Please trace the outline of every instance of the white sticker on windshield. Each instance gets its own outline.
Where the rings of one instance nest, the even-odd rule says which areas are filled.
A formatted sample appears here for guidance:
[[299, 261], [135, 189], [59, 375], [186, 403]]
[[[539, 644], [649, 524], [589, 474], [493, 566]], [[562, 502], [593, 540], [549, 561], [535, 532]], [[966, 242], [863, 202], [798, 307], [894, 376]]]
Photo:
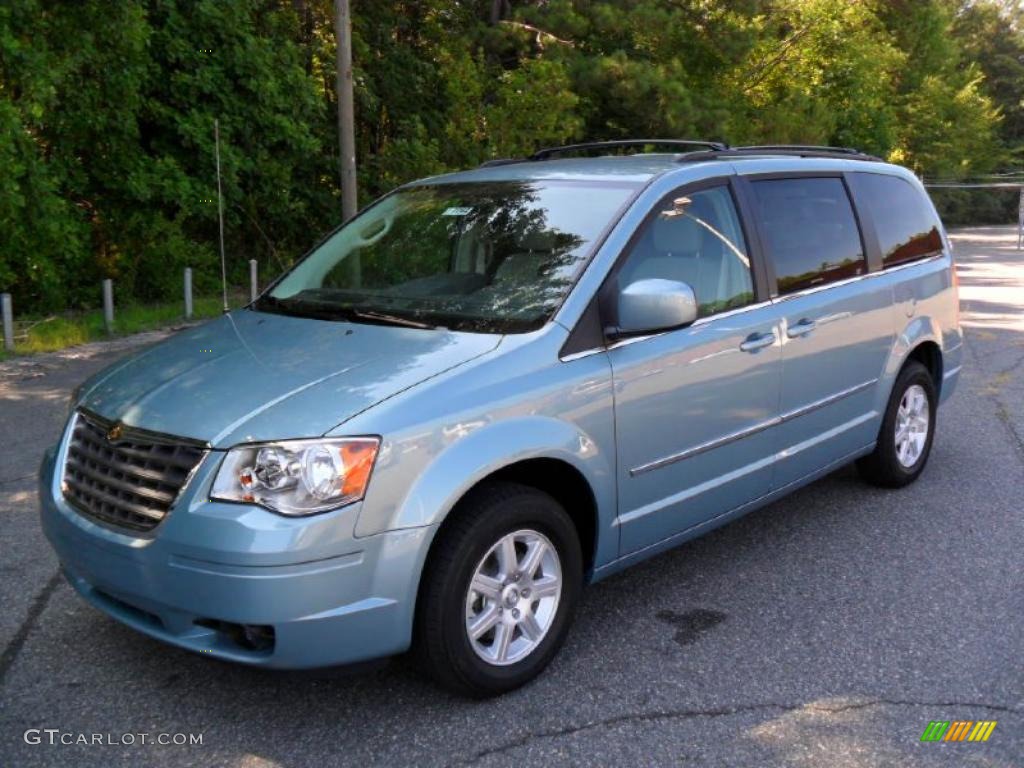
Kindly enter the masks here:
[[442, 216], [465, 216], [472, 212], [472, 207], [450, 207], [443, 212]]

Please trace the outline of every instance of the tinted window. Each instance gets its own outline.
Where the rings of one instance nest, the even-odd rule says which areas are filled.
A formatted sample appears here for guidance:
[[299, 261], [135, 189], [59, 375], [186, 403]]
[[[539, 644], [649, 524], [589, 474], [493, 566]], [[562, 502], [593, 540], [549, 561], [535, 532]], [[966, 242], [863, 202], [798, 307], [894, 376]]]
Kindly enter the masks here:
[[754, 181], [753, 185], [766, 238], [766, 247], [774, 268], [779, 293], [784, 294], [866, 273], [866, 265], [856, 220], [843, 183], [839, 178], [797, 178], [789, 179]]
[[858, 201], [863, 200], [874, 224], [879, 239], [884, 266], [890, 266], [926, 257], [941, 251], [943, 246], [937, 218], [924, 196], [907, 181], [894, 176], [861, 173], [856, 175], [856, 188]]
[[705, 316], [744, 305], [753, 301], [753, 287], [749, 260], [740, 223], [728, 187], [721, 186], [667, 199], [660, 206], [655, 216], [648, 221], [632, 247], [619, 279], [621, 286], [642, 279], [660, 278], [684, 282], [693, 288], [698, 304], [698, 316]]

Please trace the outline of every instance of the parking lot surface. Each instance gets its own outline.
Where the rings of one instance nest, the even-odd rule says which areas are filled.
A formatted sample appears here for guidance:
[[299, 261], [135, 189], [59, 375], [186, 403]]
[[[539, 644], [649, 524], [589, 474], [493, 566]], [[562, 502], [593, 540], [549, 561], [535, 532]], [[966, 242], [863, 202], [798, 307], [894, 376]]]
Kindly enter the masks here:
[[[425, 682], [402, 659], [371, 673], [273, 673], [230, 665], [163, 645], [116, 623], [82, 602], [60, 576], [56, 560], [39, 529], [35, 474], [43, 450], [59, 436], [70, 391], [85, 377], [158, 335], [0, 363], [0, 745], [0, 766], [177, 766], [480, 765], [932, 766], [1024, 766], [1024, 257], [1010, 228], [978, 228], [955, 234], [967, 352], [958, 393], [941, 411], [930, 464], [916, 485], [896, 492], [864, 486], [848, 468], [719, 530], [588, 589], [566, 648], [539, 681], [500, 699], [480, 702], [455, 698]], [[998, 721], [987, 743], [922, 743], [919, 738], [930, 720]], [[66, 741], [101, 734], [104, 744], [25, 742], [29, 729], [58, 729]], [[142, 744], [139, 734], [200, 734], [202, 745]]]

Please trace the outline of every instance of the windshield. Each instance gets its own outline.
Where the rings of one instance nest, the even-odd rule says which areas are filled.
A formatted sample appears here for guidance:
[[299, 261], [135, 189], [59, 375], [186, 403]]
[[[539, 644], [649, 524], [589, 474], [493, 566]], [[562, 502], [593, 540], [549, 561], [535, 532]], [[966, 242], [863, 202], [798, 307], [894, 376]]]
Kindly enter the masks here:
[[500, 181], [415, 186], [399, 190], [373, 205], [318, 246], [256, 304], [256, 309], [315, 317], [498, 333], [520, 332], [540, 327], [560, 304], [586, 262], [594, 241], [638, 187], [633, 184], [562, 181]]

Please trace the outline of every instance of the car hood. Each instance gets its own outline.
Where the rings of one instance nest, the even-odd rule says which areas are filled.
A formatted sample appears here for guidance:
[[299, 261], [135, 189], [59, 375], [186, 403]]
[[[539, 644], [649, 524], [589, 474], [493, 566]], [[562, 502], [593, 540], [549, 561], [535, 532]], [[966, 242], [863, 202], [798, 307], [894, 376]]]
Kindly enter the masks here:
[[176, 335], [99, 373], [83, 387], [79, 405], [105, 417], [148, 430], [201, 440], [220, 448], [243, 442], [319, 436], [366, 409], [422, 381], [468, 361], [497, 347], [501, 336], [319, 320], [240, 310]]

